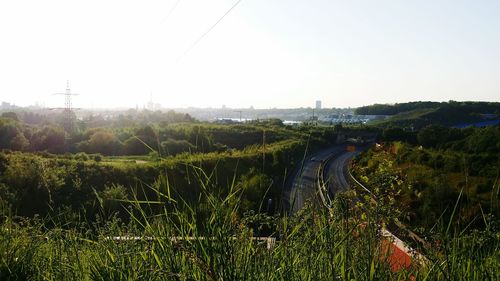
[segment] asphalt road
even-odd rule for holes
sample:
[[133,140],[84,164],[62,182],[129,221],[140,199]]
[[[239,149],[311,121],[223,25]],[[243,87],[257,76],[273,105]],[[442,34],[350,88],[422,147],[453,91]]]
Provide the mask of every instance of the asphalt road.
[[291,214],[295,213],[303,207],[307,200],[311,200],[313,203],[319,203],[316,196],[314,196],[317,190],[317,182],[318,170],[320,167],[321,163],[327,160],[334,155],[341,153],[345,149],[345,145],[340,145],[322,150],[312,155],[309,155],[307,159],[305,159],[302,169],[296,169],[296,170],[291,178],[285,186],[284,201],[285,209]]
[[[356,151],[350,152],[345,150],[346,145],[339,145],[321,151],[305,159],[302,169],[296,169],[293,175],[285,186],[286,189],[284,201],[286,210],[291,214],[293,214],[300,210],[309,199],[314,204],[321,204],[319,196],[315,196],[318,190],[318,176],[321,176],[327,185],[329,194],[331,198],[338,192],[346,191],[349,187],[348,165],[350,160],[369,146],[356,147]],[[383,237],[389,237],[389,245],[395,254],[389,255],[389,260],[399,262],[404,261],[404,266],[409,266],[413,261],[423,265],[428,261],[425,257],[409,247],[401,240],[383,227],[382,232]],[[322,164],[324,164],[323,176],[318,171]]]
[[338,192],[346,191],[349,187],[349,183],[348,179],[347,170],[349,161],[359,153],[359,151],[350,152],[345,151],[335,156],[329,161],[327,163],[324,169],[324,180],[328,188],[329,194],[332,198]]
[[[317,184],[318,176],[322,176],[328,188],[328,192],[331,199],[337,192],[346,191],[349,187],[349,181],[347,173],[347,167],[350,160],[366,148],[360,147],[354,152],[345,151],[347,144],[333,146],[320,151],[307,157],[304,162],[302,169],[297,169],[285,186],[284,203],[285,208],[290,214],[294,214],[303,207],[305,203],[309,200],[314,204],[321,204],[319,197],[314,195],[318,192]],[[323,175],[318,175],[318,170],[323,162],[324,168]]]

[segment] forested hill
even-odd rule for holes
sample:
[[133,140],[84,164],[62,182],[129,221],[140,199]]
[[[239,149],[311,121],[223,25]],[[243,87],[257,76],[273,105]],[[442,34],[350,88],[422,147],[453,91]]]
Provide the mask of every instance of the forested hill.
[[355,114],[362,115],[394,115],[399,113],[406,112],[418,109],[423,109],[436,108],[440,107],[441,103],[437,102],[409,102],[407,103],[385,104],[376,104],[365,106],[360,107],[355,109]]
[[412,111],[420,109],[434,109],[450,107],[460,108],[467,111],[483,113],[500,113],[500,102],[454,102],[456,101],[442,102],[419,101],[417,102],[413,102],[389,104],[376,104],[367,106],[363,106],[355,109],[355,114],[362,115],[395,115],[400,113]]
[[500,102],[459,102],[451,101],[449,102],[421,102],[397,103],[392,105],[384,104],[378,104],[356,108],[355,114],[378,115],[390,115],[390,117],[382,121],[375,122],[374,125],[407,127],[409,128],[418,129],[431,124],[446,126],[454,126],[491,120],[495,120],[500,118]]

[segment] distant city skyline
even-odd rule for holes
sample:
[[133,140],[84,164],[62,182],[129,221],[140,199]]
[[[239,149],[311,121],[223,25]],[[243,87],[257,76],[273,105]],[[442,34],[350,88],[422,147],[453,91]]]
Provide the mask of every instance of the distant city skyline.
[[202,1],[106,1],[29,0],[25,1],[2,1],[0,5],[0,100],[22,106],[42,104],[48,107],[63,107],[65,98],[52,94],[63,92],[69,79],[72,91],[81,94],[72,101],[76,108],[133,108],[147,106],[150,101],[165,108],[219,108],[225,105],[230,108],[282,108],[315,107],[315,101],[320,100],[322,108],[345,108],[380,103],[394,103],[423,100],[428,101],[500,101],[500,16],[500,1],[488,0],[471,1],[455,0],[395,1],[391,0],[371,1],[280,0],[274,1],[258,0],[250,1],[224,0]]

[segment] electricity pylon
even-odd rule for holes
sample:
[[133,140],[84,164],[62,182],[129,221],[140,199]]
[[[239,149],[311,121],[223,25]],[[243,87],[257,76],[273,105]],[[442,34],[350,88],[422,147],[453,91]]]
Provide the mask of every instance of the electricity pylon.
[[80,94],[72,93],[71,92],[69,85],[69,80],[67,80],[67,85],[65,93],[57,93],[54,95],[64,95],[65,97],[64,118],[64,126],[66,131],[68,132],[72,132],[73,126],[73,115],[72,100],[72,96],[76,96]]

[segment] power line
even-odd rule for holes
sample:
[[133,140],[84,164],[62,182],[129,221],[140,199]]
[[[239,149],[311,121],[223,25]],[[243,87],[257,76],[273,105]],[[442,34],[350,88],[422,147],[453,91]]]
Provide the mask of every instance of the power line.
[[173,6],[169,11],[163,21],[166,21],[170,16],[176,8],[180,2],[182,0],[177,0]]
[[232,11],[242,0],[238,0],[235,4],[223,14],[212,26],[195,41],[193,43],[183,54],[183,55],[178,58],[178,62],[179,61],[193,49],[201,40],[205,37]]

